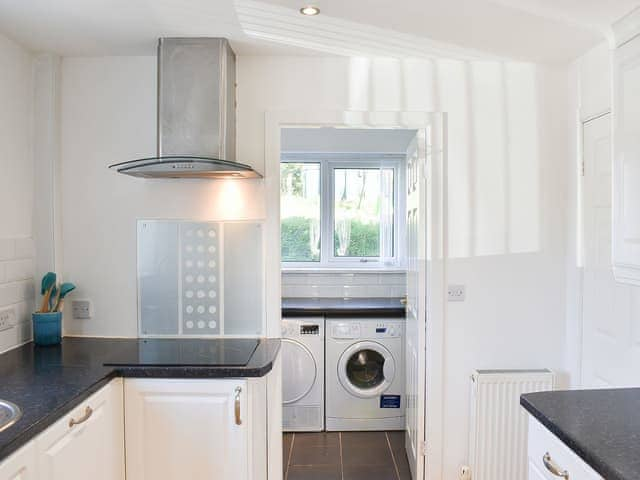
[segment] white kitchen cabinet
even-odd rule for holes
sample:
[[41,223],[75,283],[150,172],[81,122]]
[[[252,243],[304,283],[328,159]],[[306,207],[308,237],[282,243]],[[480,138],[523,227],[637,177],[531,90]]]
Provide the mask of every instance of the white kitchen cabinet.
[[613,79],[613,111],[614,119],[613,136],[614,140],[613,181],[613,211],[612,260],[615,277],[618,282],[640,285],[640,10],[636,10],[614,25],[615,38],[617,47],[614,54]]
[[603,480],[603,478],[588,465],[577,455],[537,420],[530,415],[528,433],[528,480],[556,480],[564,478],[575,480]]
[[37,480],[36,467],[36,449],[35,442],[32,441],[4,460],[0,465],[0,480]]
[[266,426],[266,383],[264,379],[213,379],[209,380],[157,379],[125,379],[125,431],[127,480],[173,480],[182,478],[193,480],[229,480],[266,478],[267,431]]
[[42,480],[124,480],[123,388],[121,379],[116,379],[90,397],[46,430],[35,439],[37,462],[37,479]]

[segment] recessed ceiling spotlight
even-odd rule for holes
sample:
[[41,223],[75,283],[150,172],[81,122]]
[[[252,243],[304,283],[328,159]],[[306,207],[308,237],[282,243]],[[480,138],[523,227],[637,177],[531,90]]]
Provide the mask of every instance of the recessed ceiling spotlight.
[[301,8],[300,11],[301,14],[307,16],[314,16],[319,14],[321,10],[317,7],[312,5],[308,5],[306,6]]

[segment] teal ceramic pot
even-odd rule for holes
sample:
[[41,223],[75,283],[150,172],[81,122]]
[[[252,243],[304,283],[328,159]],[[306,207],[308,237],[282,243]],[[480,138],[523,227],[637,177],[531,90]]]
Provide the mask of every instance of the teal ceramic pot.
[[62,312],[50,312],[46,313],[33,313],[32,317],[33,321],[33,331],[34,343],[39,346],[44,346],[57,345],[61,343],[62,333]]

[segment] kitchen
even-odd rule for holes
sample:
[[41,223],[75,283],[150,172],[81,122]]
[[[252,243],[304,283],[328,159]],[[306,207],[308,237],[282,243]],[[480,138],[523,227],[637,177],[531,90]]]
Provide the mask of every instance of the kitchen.
[[[614,343],[632,337],[636,299],[633,286],[614,281],[607,238],[607,190],[612,178],[605,167],[598,170],[599,178],[578,175],[588,140],[597,146],[607,141],[608,125],[591,131],[598,119],[611,123],[611,58],[617,44],[632,48],[633,27],[621,24],[617,30],[627,37],[607,43],[604,35],[582,25],[611,25],[638,6],[633,2],[612,2],[607,6],[529,12],[487,1],[461,7],[479,22],[471,31],[465,16],[448,15],[455,6],[430,1],[431,14],[409,15],[412,10],[380,4],[393,29],[366,11],[359,20],[347,6],[319,1],[320,15],[306,18],[292,2],[166,2],[151,6],[114,3],[56,5],[36,1],[30,8],[0,1],[1,60],[5,74],[0,81],[2,147],[0,242],[0,306],[12,306],[11,328],[0,331],[3,352],[30,339],[31,314],[40,298],[31,292],[48,270],[77,285],[64,310],[65,342],[80,337],[138,338],[138,221],[264,222],[264,327],[259,336],[278,340],[282,335],[281,299],[283,292],[280,253],[280,126],[388,126],[419,124],[383,112],[446,112],[447,145],[446,284],[466,287],[465,301],[443,303],[443,315],[427,342],[430,365],[428,384],[427,467],[432,478],[460,478],[462,468],[471,464],[469,377],[477,369],[551,369],[557,389],[637,385],[637,357],[616,343],[602,344],[602,331]],[[109,170],[108,165],[156,154],[157,38],[170,37],[228,37],[237,56],[237,160],[264,175],[263,179],[201,181],[133,179]],[[312,33],[331,26],[342,41],[338,45],[319,35],[301,40],[297,25]],[[268,459],[269,478],[283,474],[281,451]],[[72,301],[89,301],[90,318],[74,318]],[[20,373],[3,360],[2,386]],[[343,112],[382,112],[376,117],[352,119]],[[526,38],[544,30],[546,40],[533,45]],[[81,399],[78,412],[56,409],[59,415],[84,413]],[[279,18],[279,31],[271,29],[268,18]],[[29,368],[22,353],[15,362]],[[10,400],[8,391],[1,387],[0,398]],[[101,362],[99,351],[91,359],[82,361]],[[9,350],[12,359],[24,350]],[[13,426],[0,434],[7,439]],[[616,321],[598,323],[602,317]]]

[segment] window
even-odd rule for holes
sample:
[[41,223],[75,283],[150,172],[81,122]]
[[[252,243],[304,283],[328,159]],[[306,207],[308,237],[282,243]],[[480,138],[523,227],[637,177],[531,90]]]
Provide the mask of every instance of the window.
[[283,262],[320,262],[320,163],[281,163],[281,256]]
[[309,160],[303,157],[281,162],[281,258],[286,267],[386,267],[398,265],[400,256],[397,239],[403,219],[400,214],[400,201],[401,161],[393,159],[371,160],[338,160],[327,158]]

